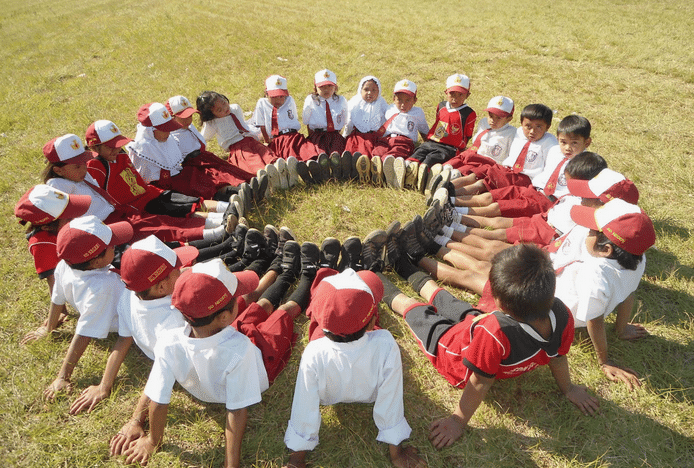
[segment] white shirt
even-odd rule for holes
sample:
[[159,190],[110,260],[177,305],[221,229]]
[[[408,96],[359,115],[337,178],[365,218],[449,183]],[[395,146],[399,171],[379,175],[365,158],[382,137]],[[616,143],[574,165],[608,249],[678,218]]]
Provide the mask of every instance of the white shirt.
[[570,211],[573,206],[580,205],[582,198],[571,195],[565,195],[558,200],[547,212],[547,222],[562,233],[567,233],[573,229],[576,225],[570,215]]
[[385,136],[387,137],[393,134],[403,135],[408,137],[416,143],[420,133],[426,135],[429,131],[429,127],[423,110],[419,107],[413,106],[408,113],[401,113],[393,103],[386,111],[385,118],[387,121],[393,114],[398,114],[393,121],[391,121],[386,130]]
[[545,165],[543,171],[533,178],[532,181],[533,186],[543,193],[546,185],[549,181],[556,168],[561,164],[559,175],[557,181],[557,185],[553,194],[554,197],[559,198],[565,195],[569,194],[566,179],[564,172],[569,160],[563,162],[564,156],[558,144],[548,149]]
[[[238,129],[231,116],[232,115],[228,115],[222,118],[216,118],[212,120],[204,122],[200,132],[207,142],[216,136],[220,147],[228,151],[230,146],[240,141],[246,136],[256,137],[248,127],[245,129]],[[241,125],[247,125],[244,118],[243,112],[238,104],[230,104],[230,111],[238,120]]]
[[379,130],[386,120],[385,115],[388,105],[383,97],[379,96],[375,102],[366,102],[359,95],[353,97],[348,103],[348,120],[345,129],[345,136],[349,135],[356,128],[360,133],[365,133]]
[[[327,124],[325,99],[316,95],[310,94],[305,98],[302,114],[302,122],[312,130],[319,129],[327,130]],[[347,102],[344,96],[333,95],[328,101],[332,120],[335,131],[340,131],[345,125],[347,121],[348,109]]]
[[[294,100],[291,96],[287,96],[285,103],[277,110],[277,119],[278,131],[293,130],[301,130],[301,123],[298,119],[298,114],[296,104]],[[262,98],[257,101],[255,110],[252,119],[253,125],[259,128],[264,127],[268,136],[272,136],[272,121],[273,107],[268,98]]]
[[167,140],[162,142],[157,140],[154,136],[153,131],[153,127],[148,127],[138,124],[135,140],[127,144],[125,147],[134,166],[147,184],[161,179],[161,169],[169,171],[170,176],[176,176],[182,169],[182,163],[186,156],[181,151],[175,139],[169,134]]
[[318,434],[321,422],[320,405],[357,402],[368,403],[375,402],[373,410],[374,421],[379,430],[377,440],[390,444],[396,445],[409,437],[411,429],[404,417],[401,358],[398,346],[391,334],[386,330],[378,330],[367,333],[357,341],[346,343],[331,342],[326,336],[310,342],[306,347],[302,356],[296,383],[291,415],[284,440],[288,448],[294,451],[311,450],[318,444]]
[[117,306],[118,318],[118,332],[121,337],[132,337],[134,341],[148,358],[154,360],[154,348],[159,337],[163,334],[168,334],[176,329],[181,328],[185,325],[185,321],[179,311],[171,305],[171,296],[150,300],[140,300],[133,291],[125,289],[121,295]]
[[91,197],[91,202],[88,210],[84,215],[93,215],[103,221],[115,210],[114,206],[84,181],[88,182],[98,187],[99,185],[88,172],[83,182],[75,182],[61,178],[53,178],[48,180],[45,184],[69,194],[83,195],[87,195]]
[[480,145],[476,152],[481,155],[488,157],[492,159],[499,164],[508,157],[511,144],[516,134],[516,128],[508,123],[499,129],[490,129],[487,117],[483,117],[478,124],[477,131],[471,141],[474,143],[481,132],[489,130],[481,139]]
[[[551,147],[558,144],[557,140],[555,136],[547,132],[543,136],[540,140],[533,142],[529,145],[525,160],[525,165],[521,172],[532,179],[536,176],[541,173],[545,166],[547,153]],[[516,134],[509,151],[509,156],[501,163],[505,166],[512,168],[525,145],[528,141],[523,133],[522,128],[518,128]]]
[[80,315],[76,325],[75,334],[96,339],[103,339],[111,332],[118,331],[118,321],[116,307],[118,299],[125,288],[118,274],[110,270],[111,266],[109,265],[99,269],[83,271],[72,268],[62,259],[55,268],[55,283],[52,293],[51,302],[57,305],[63,305],[69,303]]
[[191,394],[202,401],[214,403],[225,403],[227,410],[242,409],[261,401],[261,393],[270,387],[260,351],[248,338],[230,326],[207,338],[190,338],[191,328],[187,323],[184,327],[174,330],[171,334],[160,336],[155,348],[155,359],[144,393],[152,400],[161,404],[169,404],[173,386],[176,381]]
[[206,140],[204,138],[192,123],[189,127],[176,130],[170,133],[170,135],[176,142],[181,153],[186,156],[192,152],[202,148],[202,144],[206,144]]

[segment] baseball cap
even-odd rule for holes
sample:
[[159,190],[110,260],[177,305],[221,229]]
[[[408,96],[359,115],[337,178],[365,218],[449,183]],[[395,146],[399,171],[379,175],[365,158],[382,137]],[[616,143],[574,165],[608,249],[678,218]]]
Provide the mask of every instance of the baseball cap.
[[489,102],[487,108],[484,110],[500,117],[507,117],[513,115],[515,107],[514,105],[514,101],[507,97],[503,96],[497,96],[492,98]]
[[324,86],[325,85],[332,84],[337,85],[337,81],[335,73],[327,69],[323,69],[315,74],[314,81],[316,87]]
[[642,209],[635,205],[620,199],[612,199],[601,207],[595,208],[578,205],[571,208],[571,217],[577,224],[602,232],[617,246],[634,255],[641,255],[655,243],[655,231],[651,220]]
[[461,74],[455,74],[448,77],[446,81],[446,91],[453,91],[468,92],[470,87],[470,81],[468,76]]
[[250,293],[258,286],[259,280],[257,274],[249,270],[233,273],[229,271],[221,259],[217,258],[206,262],[196,264],[191,268],[183,272],[176,283],[172,297],[172,305],[178,309],[184,316],[193,319],[205,317],[223,308],[235,297]]
[[35,226],[47,224],[57,219],[72,219],[84,215],[89,209],[91,202],[91,197],[88,195],[69,194],[44,184],[39,184],[27,191],[20,199],[15,206],[14,211],[15,216],[19,217],[24,223],[29,222]]
[[269,97],[285,96],[289,96],[287,84],[287,79],[279,75],[270,75],[265,81],[265,85],[266,91]]
[[345,336],[360,330],[365,326],[377,310],[377,306],[383,296],[383,284],[376,274],[367,270],[356,272],[349,268],[340,273],[330,276],[324,277],[312,292],[312,299],[306,314],[314,317],[322,329],[336,335]]
[[94,153],[86,149],[78,136],[74,134],[66,134],[52,139],[43,146],[43,153],[47,160],[52,163],[79,164],[85,163],[95,157]]
[[133,236],[132,226],[126,221],[105,225],[97,216],[89,215],[74,219],[59,231],[57,238],[57,250],[58,258],[65,260],[68,264],[79,264],[90,260],[96,257],[108,247],[122,244],[128,242]]
[[417,87],[415,83],[406,79],[404,79],[398,82],[397,82],[394,88],[394,93],[404,93],[409,94],[416,97]]
[[173,270],[186,266],[190,266],[199,254],[197,247],[187,246],[171,249],[153,234],[146,238],[134,243],[123,253],[121,261],[121,278],[128,289],[137,292],[145,291],[167,277]]
[[633,204],[637,204],[639,197],[639,193],[634,183],[619,173],[610,169],[606,168],[590,180],[567,179],[567,185],[569,192],[573,195],[585,198],[599,199],[605,203],[615,199],[620,199]]
[[168,99],[165,105],[166,109],[172,114],[179,117],[183,118],[187,118],[200,111],[194,108],[188,99],[181,95],[177,95]]
[[112,121],[106,120],[99,120],[92,123],[88,128],[85,135],[85,140],[89,146],[104,144],[112,148],[121,148],[132,140],[122,135],[118,127]]
[[140,107],[137,116],[139,122],[146,127],[153,127],[161,131],[170,132],[182,128],[180,124],[173,119],[172,115],[164,105],[160,103],[149,103]]

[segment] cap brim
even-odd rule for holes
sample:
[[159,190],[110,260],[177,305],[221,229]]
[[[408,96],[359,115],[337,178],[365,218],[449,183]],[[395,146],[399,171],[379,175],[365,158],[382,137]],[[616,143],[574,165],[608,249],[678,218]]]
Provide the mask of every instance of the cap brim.
[[416,93],[409,90],[396,90],[398,91],[394,91],[394,94],[402,93],[407,94],[415,97]]
[[126,137],[122,135],[119,135],[103,143],[105,145],[112,148],[120,148],[124,146],[128,143],[132,141],[131,139]]
[[232,273],[237,277],[238,283],[237,288],[233,295],[235,297],[244,295],[249,293],[253,291],[258,287],[259,281],[258,275],[254,272],[249,270],[245,270],[240,272],[236,272]]
[[124,244],[128,242],[132,239],[133,235],[133,229],[129,222],[125,221],[122,221],[107,225],[112,230],[112,236],[111,240],[107,246],[112,246]]
[[315,83],[316,87],[319,87],[331,84],[331,85],[335,85],[337,84],[329,80],[325,80],[320,82]]
[[485,111],[493,114],[500,117],[507,117],[513,114],[509,113],[497,108],[486,108]]
[[173,249],[177,256],[178,260],[177,266],[182,267],[190,267],[197,258],[199,254],[198,248],[191,246],[183,246],[178,248]]
[[573,221],[579,225],[595,230],[600,230],[595,215],[596,208],[588,207],[580,205],[571,207],[570,215]]
[[571,178],[567,178],[567,187],[570,194],[582,198],[596,199],[599,197],[589,188],[589,180],[584,180]]
[[463,92],[468,92],[468,89],[465,88],[461,86],[455,85],[457,86],[452,86],[446,89],[446,92],[454,91]]
[[357,271],[357,274],[367,285],[371,291],[374,299],[374,303],[377,304],[382,300],[384,292],[384,287],[382,281],[374,272],[367,270]]
[[180,124],[173,119],[169,120],[169,121],[162,124],[153,126],[156,129],[165,132],[170,132],[181,129],[182,127]]
[[274,89],[276,90],[271,90],[267,91],[268,96],[271,97],[288,96],[289,94],[287,90],[281,89]]
[[91,204],[91,197],[88,195],[83,195],[71,194],[69,197],[69,202],[61,214],[56,219],[73,219],[84,215],[88,210]]
[[197,110],[191,107],[189,107],[184,109],[178,113],[173,115],[175,115],[181,118],[187,118],[193,115],[194,114],[199,113]]
[[67,164],[85,164],[89,161],[95,158],[98,155],[95,153],[90,151],[86,151],[81,154],[72,158],[65,160],[61,161],[62,163]]

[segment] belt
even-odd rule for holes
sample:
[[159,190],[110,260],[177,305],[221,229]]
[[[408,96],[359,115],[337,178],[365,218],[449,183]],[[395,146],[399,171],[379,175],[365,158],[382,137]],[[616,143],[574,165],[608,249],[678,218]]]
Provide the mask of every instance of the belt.
[[288,134],[297,133],[298,131],[294,129],[288,129],[280,131],[279,130],[279,135],[283,135]]

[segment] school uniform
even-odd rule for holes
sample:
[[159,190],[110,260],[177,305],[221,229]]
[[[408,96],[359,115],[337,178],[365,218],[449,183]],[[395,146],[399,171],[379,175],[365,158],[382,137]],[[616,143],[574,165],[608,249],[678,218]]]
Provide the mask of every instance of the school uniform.
[[506,229],[506,238],[508,243],[533,243],[542,247],[548,245],[572,229],[575,225],[570,216],[571,207],[581,204],[581,198],[570,195],[566,195],[561,198],[546,212],[535,214],[530,217],[519,217],[512,220],[512,227]]
[[[380,81],[372,76],[363,77],[357,88],[357,93],[348,102],[348,119],[344,131],[346,142],[345,150],[353,153],[358,152],[367,156],[371,156],[374,147],[381,136],[379,130],[385,122],[385,114],[389,106],[381,94],[381,88]],[[363,86],[366,81],[374,81],[378,87],[379,95],[375,101],[371,102],[366,102],[361,96],[361,91]]]
[[279,157],[286,159],[292,156],[301,161],[306,161],[316,156],[320,151],[315,145],[307,141],[305,136],[299,132],[302,123],[298,120],[298,114],[295,101],[291,96],[287,96],[283,105],[275,110],[268,98],[261,98],[257,102],[252,121],[254,125],[260,129],[266,139],[270,141],[269,148]]
[[43,230],[35,229],[27,235],[28,249],[34,260],[34,265],[37,273],[40,279],[44,279],[49,277],[54,274],[54,271],[59,261],[57,254],[57,235]]
[[414,150],[414,144],[418,141],[420,133],[425,134],[429,132],[429,129],[424,112],[420,107],[413,106],[407,113],[401,113],[393,103],[388,109],[385,116],[387,125],[384,136],[373,150],[373,155],[378,155],[383,159],[389,155],[396,157],[409,158],[412,154]]
[[342,95],[334,95],[326,101],[326,100],[318,95],[310,94],[305,98],[302,114],[302,122],[308,127],[308,135],[307,140],[312,143],[321,151],[329,155],[333,152],[342,153],[345,149],[346,141],[340,132],[347,122],[348,110],[347,100]]
[[458,152],[464,150],[473,134],[476,117],[476,113],[466,103],[456,108],[451,108],[449,103],[445,101],[438,104],[435,121],[427,135],[426,141],[415,150],[410,158],[430,166],[439,163],[443,164],[456,156]]
[[493,161],[499,164],[508,157],[511,144],[516,135],[517,128],[509,124],[507,124],[498,129],[491,129],[488,122],[488,118],[486,117],[481,119],[478,124],[477,131],[474,136],[472,146],[466,150],[461,152],[447,163],[458,169],[464,174],[468,174],[475,167],[482,165],[491,165]]

